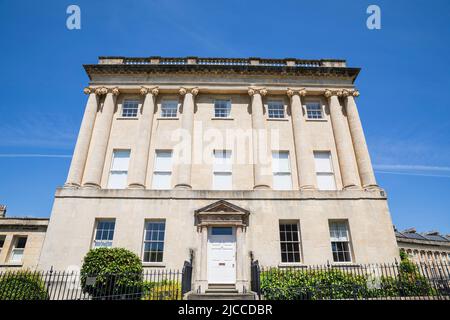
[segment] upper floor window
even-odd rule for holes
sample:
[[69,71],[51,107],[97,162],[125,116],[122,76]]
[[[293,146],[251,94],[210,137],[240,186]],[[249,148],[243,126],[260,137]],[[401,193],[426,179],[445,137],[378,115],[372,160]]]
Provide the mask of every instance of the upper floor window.
[[269,101],[268,104],[268,116],[269,118],[278,119],[283,118],[285,117],[284,110],[284,105],[282,101]]
[[222,118],[226,118],[230,116],[231,106],[231,101],[229,100],[215,100],[214,106],[215,116],[215,117]]
[[291,168],[290,167],[289,152],[285,151],[272,151],[272,160],[273,182],[273,190],[292,190]]
[[115,223],[115,219],[100,219],[96,221],[95,233],[94,235],[93,248],[104,247],[112,247],[113,237],[114,237]]
[[281,261],[284,263],[296,263],[300,262],[300,236],[298,223],[294,222],[295,223],[289,222],[284,222],[280,221],[279,226],[280,235],[281,257]]
[[320,102],[308,102],[307,104],[306,102],[306,107],[307,119],[323,119],[323,111]]
[[108,189],[123,189],[127,187],[127,181],[128,171],[130,156],[130,150],[113,150],[113,157],[110,172],[108,183]]
[[172,185],[171,186],[172,163],[172,150],[156,150],[154,167],[152,183],[152,189],[171,189]]
[[331,157],[331,153],[328,151],[314,151],[314,156],[316,172],[317,184],[318,190],[336,190],[335,180],[332,166]]
[[329,223],[331,244],[333,257],[333,262],[351,262],[350,241],[347,221],[330,221]]
[[177,117],[178,103],[177,101],[172,101],[166,100],[168,101],[163,101],[161,105],[161,117],[166,118],[173,118]]
[[145,224],[144,240],[143,257],[143,262],[162,262],[163,260],[164,245],[165,231],[165,221],[147,221]]
[[23,259],[24,251],[27,241],[27,237],[25,236],[15,236],[13,239],[13,247],[10,255],[9,262],[14,263],[21,263]]
[[124,100],[122,110],[122,117],[137,117],[139,106],[139,101],[135,100]]
[[232,166],[231,151],[227,150],[214,150],[213,178],[213,190],[232,190]]

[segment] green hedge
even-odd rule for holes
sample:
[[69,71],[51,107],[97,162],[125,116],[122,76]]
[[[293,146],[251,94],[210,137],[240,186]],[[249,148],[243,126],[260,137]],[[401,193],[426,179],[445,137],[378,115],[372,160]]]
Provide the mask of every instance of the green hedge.
[[0,300],[47,300],[49,297],[44,283],[39,273],[27,271],[15,271],[13,272],[7,272],[0,277]]
[[81,270],[81,286],[84,293],[88,293],[95,299],[119,299],[125,295],[127,299],[140,299],[144,288],[142,263],[139,257],[132,252],[123,248],[98,248],[90,250],[86,255]]
[[434,290],[429,282],[414,268],[410,269],[411,265],[399,265],[399,272],[397,276],[384,276],[377,278],[372,278],[367,275],[362,275],[354,274],[337,269],[315,270],[290,269],[286,270],[274,268],[261,272],[261,292],[267,300],[299,300],[306,299],[310,300],[325,299],[344,299],[389,297],[426,296],[435,294]]
[[149,282],[151,281],[144,282],[144,293],[143,300],[182,300],[182,294],[181,285],[178,281],[168,280],[164,280],[159,282]]

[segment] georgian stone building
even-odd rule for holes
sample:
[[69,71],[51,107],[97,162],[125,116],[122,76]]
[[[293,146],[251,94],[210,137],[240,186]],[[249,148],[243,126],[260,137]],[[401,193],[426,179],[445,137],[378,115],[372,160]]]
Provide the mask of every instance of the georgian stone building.
[[394,261],[398,252],[385,192],[376,183],[355,100],[359,93],[353,85],[360,69],[347,66],[344,60],[189,58],[146,58],[100,57],[98,64],[84,66],[91,82],[85,90],[87,102],[66,184],[56,191],[51,220],[39,267],[61,269],[81,265],[83,257],[90,248],[102,246],[125,247],[142,257],[143,266],[150,268],[179,268],[193,255],[193,287],[203,291],[211,284],[234,284],[241,291],[249,286],[251,257],[265,266],[283,266],[334,263],[351,264]]

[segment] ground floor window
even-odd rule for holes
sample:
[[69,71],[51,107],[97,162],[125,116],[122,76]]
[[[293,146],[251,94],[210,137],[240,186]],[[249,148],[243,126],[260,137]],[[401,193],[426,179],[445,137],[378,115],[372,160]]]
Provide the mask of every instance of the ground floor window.
[[333,260],[335,262],[351,262],[351,258],[350,243],[348,227],[347,221],[330,221],[329,225],[330,229],[331,247],[332,248]]
[[163,260],[164,245],[165,231],[165,221],[147,221],[145,224],[144,240],[143,261],[146,262],[162,262]]
[[280,222],[279,227],[280,235],[281,257],[281,261],[284,263],[296,263],[300,262],[300,240],[299,227],[298,223],[294,222]]
[[115,223],[115,219],[100,219],[96,221],[96,225],[93,244],[93,248],[106,247],[112,247],[113,237],[114,237]]

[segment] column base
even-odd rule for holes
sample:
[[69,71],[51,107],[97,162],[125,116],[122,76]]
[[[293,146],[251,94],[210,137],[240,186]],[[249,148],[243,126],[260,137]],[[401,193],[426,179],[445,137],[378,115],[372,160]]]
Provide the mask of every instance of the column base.
[[314,187],[316,186],[310,185],[304,185],[306,186],[301,186],[300,189],[302,191],[313,191],[318,190]]
[[84,183],[82,187],[82,188],[89,189],[100,189],[101,187],[101,186],[95,183],[93,183],[87,182],[89,183]]
[[184,190],[188,190],[192,189],[192,186],[188,184],[178,184],[173,188],[178,189]]
[[145,186],[143,184],[137,183],[132,183],[128,185],[128,189],[145,189]]
[[378,185],[374,184],[372,185],[367,185],[363,186],[363,189],[369,191],[377,191],[381,189]]
[[255,190],[269,190],[271,189],[270,186],[266,185],[262,185],[262,184],[260,185],[256,185],[252,188]]
[[349,186],[345,186],[344,185],[343,190],[361,190],[361,187],[357,185],[347,185]]
[[74,183],[65,183],[63,187],[63,188],[68,189],[77,189],[81,187],[80,184]]

